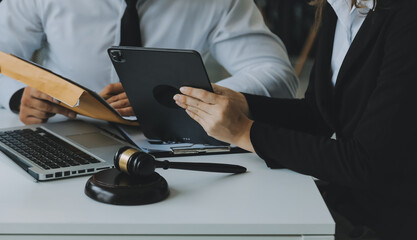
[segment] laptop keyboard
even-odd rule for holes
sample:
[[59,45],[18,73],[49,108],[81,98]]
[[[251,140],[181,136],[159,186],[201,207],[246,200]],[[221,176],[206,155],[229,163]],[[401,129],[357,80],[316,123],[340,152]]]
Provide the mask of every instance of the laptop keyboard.
[[66,142],[56,137],[40,128],[36,128],[36,130],[30,129],[16,130],[12,131],[0,132],[0,141],[6,145],[27,158],[45,170],[74,166],[91,164],[100,162],[99,160],[85,153]]

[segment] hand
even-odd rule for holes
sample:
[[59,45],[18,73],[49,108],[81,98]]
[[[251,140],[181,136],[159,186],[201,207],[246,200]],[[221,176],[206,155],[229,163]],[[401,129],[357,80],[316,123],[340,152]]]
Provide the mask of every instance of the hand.
[[214,93],[203,90],[189,87],[182,87],[180,90],[182,94],[177,94],[173,97],[179,107],[184,108],[189,116],[198,122],[202,126],[209,136],[211,136],[219,140],[233,144],[249,151],[254,152],[254,150],[250,140],[250,129],[253,123],[253,121],[248,118],[249,111],[248,105],[243,94],[215,85],[213,85]]
[[117,111],[123,116],[133,116],[135,115],[132,107],[131,106],[126,94],[121,83],[119,82],[120,83],[115,83],[107,85],[99,94],[101,96]]
[[242,112],[248,117],[249,117],[249,107],[247,103],[246,99],[242,93],[237,92],[225,87],[220,86],[215,84],[211,84],[213,89],[214,93],[228,97],[228,98],[232,103],[235,108],[236,106],[238,110]]
[[59,105],[59,101],[46,94],[39,91],[35,89],[30,87],[26,87],[23,92],[21,100],[19,116],[22,122],[27,125],[34,124],[38,124],[47,122],[49,118],[57,114],[61,114],[66,116],[70,118],[76,118],[76,113],[63,107]]

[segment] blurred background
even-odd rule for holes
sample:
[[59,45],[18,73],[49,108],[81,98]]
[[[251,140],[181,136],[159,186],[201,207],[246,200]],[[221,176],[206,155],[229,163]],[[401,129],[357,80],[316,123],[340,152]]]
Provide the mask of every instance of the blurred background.
[[[302,53],[305,55],[308,47],[312,40],[308,40],[311,27],[314,21],[314,15],[315,9],[307,3],[311,0],[255,0],[264,17],[266,23],[273,33],[274,33],[282,39],[286,47],[292,63],[295,68],[301,57]],[[304,93],[308,83],[309,75],[313,63],[312,59],[314,56],[314,47],[311,47],[311,50],[305,60],[304,64],[298,66],[300,70],[299,76],[300,78],[300,84],[297,96],[300,98],[304,96]],[[227,71],[217,64],[214,59],[209,59],[206,64],[208,73],[211,81],[215,82],[228,76]]]
[[[299,89],[297,95],[299,98],[303,97],[306,87],[308,83],[309,73],[311,70],[314,54],[314,47],[311,47],[311,51],[309,51],[309,45],[312,41],[308,39],[310,34],[310,29],[314,20],[314,8],[307,4],[311,0],[254,0],[262,13],[266,23],[271,30],[282,39],[286,47],[292,63],[295,68],[299,71],[300,83]],[[209,58],[206,65],[209,76],[212,82],[216,82],[219,80],[229,76],[228,72],[217,63],[213,58]]]

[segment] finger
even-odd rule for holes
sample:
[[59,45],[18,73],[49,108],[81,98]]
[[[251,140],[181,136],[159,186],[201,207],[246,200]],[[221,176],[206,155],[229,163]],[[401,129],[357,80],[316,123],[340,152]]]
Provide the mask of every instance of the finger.
[[115,83],[112,83],[107,85],[100,93],[100,95],[103,94],[111,94],[120,93],[124,91],[122,84],[119,82]]
[[213,92],[217,94],[223,95],[225,91],[224,92],[225,88],[225,87],[220,86],[216,84],[212,83]]
[[206,129],[208,124],[206,120],[207,119],[198,114],[198,112],[196,112],[190,109],[186,109],[186,113],[193,119],[201,125],[206,132]]
[[47,94],[44,93],[35,89],[31,88],[29,88],[30,93],[30,97],[42,100],[45,100],[51,102],[57,102],[57,100]]
[[55,113],[53,113],[41,111],[37,109],[26,106],[22,106],[20,110],[19,114],[21,118],[25,118],[32,117],[37,118],[41,120],[47,119],[55,115]]
[[28,98],[22,99],[22,104],[25,106],[45,112],[52,112],[53,110],[53,106],[56,105],[46,100],[40,99],[41,98],[36,98],[32,97],[34,98]]
[[124,90],[122,85],[119,81],[118,83],[113,83],[106,86],[99,94],[101,96],[105,99],[109,98],[114,95],[116,95],[120,93],[124,92]]
[[189,87],[181,87],[180,90],[180,92],[186,95],[190,96],[194,98],[199,99],[206,103],[213,104],[215,104],[217,95],[208,91],[201,89]]
[[116,109],[122,117],[123,116],[135,116],[135,114],[132,107],[128,107],[126,108],[122,108]]
[[202,119],[210,119],[212,118],[211,114],[208,113],[202,110],[191,106],[187,106],[186,111],[190,112]]
[[34,117],[21,117],[20,120],[26,125],[39,124],[44,123],[48,120],[41,119]]
[[124,92],[122,93],[121,93],[117,95],[111,97],[106,100],[109,104],[123,100],[128,99],[126,93]]
[[49,113],[45,115],[48,115],[53,116],[56,114],[60,114],[66,116],[70,118],[76,118],[77,114],[77,113],[64,107],[59,105],[60,101],[44,93],[32,88],[30,88],[30,92],[29,97],[22,97],[22,101],[25,105],[38,110],[43,111]]
[[131,106],[129,100],[127,99],[122,99],[124,100],[120,100],[112,103],[109,105],[116,109],[122,108],[126,108]]
[[21,103],[21,110],[20,110],[23,114],[30,115],[27,113],[31,113],[34,109],[37,112],[35,116],[41,118],[48,118],[55,115],[56,114],[61,114],[66,116],[70,118],[74,118],[76,117],[76,113],[57,104],[52,103],[46,100],[42,100],[37,98],[22,98]]
[[174,97],[174,100],[180,104],[179,106],[185,109],[187,109],[190,107],[196,108],[207,113],[210,113],[210,110],[212,105],[201,101],[198,99],[180,94],[176,94]]
[[31,108],[33,109],[31,109],[25,113],[29,117],[34,117],[42,120],[46,120],[55,115],[57,115],[54,113],[41,111],[36,109]]
[[209,123],[214,119],[208,118],[203,116],[198,113],[194,112],[193,109],[187,109],[186,112],[189,116],[202,126],[202,127],[206,133],[210,136],[213,136],[213,131],[212,133],[213,127],[214,125]]
[[31,108],[40,111],[48,113],[59,114],[64,115],[71,118],[75,118],[76,113],[68,109],[57,104],[52,103],[42,100],[38,100],[40,101],[36,101],[35,104],[31,105]]
[[176,104],[180,107],[184,109],[186,109],[187,106],[184,104],[178,101],[175,101]]

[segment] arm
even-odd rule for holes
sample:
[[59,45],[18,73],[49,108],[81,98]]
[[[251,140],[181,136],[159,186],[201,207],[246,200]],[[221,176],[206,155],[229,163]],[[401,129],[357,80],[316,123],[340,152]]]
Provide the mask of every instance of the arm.
[[[417,69],[417,60],[414,55],[417,50],[417,38],[414,34],[417,30],[417,18],[409,12],[405,14],[397,14],[395,21],[388,21],[392,27],[386,32],[385,47],[379,69],[366,69],[379,73],[376,83],[368,100],[363,103],[367,106],[353,132],[349,132],[335,140],[329,137],[330,130],[319,118],[315,118],[316,112],[306,100],[299,101],[295,100],[272,99],[265,102],[261,112],[254,107],[260,107],[263,102],[253,103],[260,98],[247,98],[250,112],[259,120],[251,121],[239,108],[220,94],[189,88],[180,89],[183,94],[174,96],[178,105],[186,109],[188,114],[203,126],[209,135],[221,140],[232,143],[257,153],[271,168],[284,167],[337,184],[366,190],[371,186],[380,188],[388,186],[395,175],[395,181],[405,184],[413,183],[417,164],[416,136],[417,130],[417,115],[413,113],[417,107],[415,96]],[[266,118],[267,110],[279,113],[289,113],[282,116],[283,120],[274,124],[260,121]],[[356,90],[344,94],[349,98],[355,97]],[[310,127],[298,126],[309,121],[313,122]],[[402,16],[408,16],[408,21],[402,21]],[[299,116],[306,119],[298,121]],[[310,98],[315,98],[309,93]]]
[[366,103],[366,108],[353,132],[335,140],[325,137],[287,129],[258,122],[254,123],[251,130],[251,141],[257,154],[263,158],[270,167],[283,166],[305,174],[312,175],[324,180],[342,185],[359,188],[365,188],[369,186],[388,186],[392,175],[397,183],[410,184],[414,181],[413,177],[416,166],[415,160],[417,155],[416,148],[417,117],[413,112],[417,107],[415,96],[417,69],[417,61],[414,55],[417,51],[416,43],[417,18],[409,11],[391,20],[389,30],[384,29],[386,36],[384,53],[379,69],[366,69],[370,71],[377,71],[379,74],[373,91]]
[[323,120],[319,118],[320,121],[315,121],[314,116],[319,114],[313,112],[309,107],[306,100],[288,99],[278,99],[239,93],[212,83],[214,93],[199,89],[188,87],[182,87],[180,90],[182,94],[178,94],[173,97],[177,105],[185,109],[189,116],[199,123],[209,135],[219,140],[233,144],[249,151],[254,152],[253,146],[250,140],[250,132],[254,122],[266,123],[297,130],[305,132],[319,132],[319,125],[327,130],[319,133],[321,134],[328,133],[328,138],[333,133],[325,124]]
[[264,23],[262,16],[253,1],[246,0],[242,1],[237,1],[233,0],[230,5],[228,11],[224,14],[216,28],[209,36],[210,51],[214,58],[232,74],[232,77],[222,80],[218,84],[232,89],[236,91],[273,97],[278,97],[291,98],[295,96],[298,84],[298,80],[290,63],[285,47],[280,39],[269,30]]
[[[314,98],[302,99],[286,99],[272,98],[248,94],[244,94],[246,100],[248,105],[251,119],[257,122],[274,125],[289,129],[330,137],[334,133],[325,122],[322,118],[316,106]],[[310,83],[308,91],[312,90],[312,80]]]
[[[7,0],[0,4],[0,51],[13,54],[26,59],[30,59],[35,50],[40,48],[44,35],[40,17],[37,13],[38,5],[34,0]],[[6,108],[10,109],[10,100],[13,94],[26,86],[17,81],[9,78],[0,74],[0,105]]]
[[[26,59],[30,59],[35,50],[39,49],[45,36],[39,9],[42,1],[26,0],[8,0],[0,5],[0,34],[3,38],[0,38],[0,50]],[[58,113],[65,115],[71,118],[75,118],[76,114],[69,110],[58,105],[56,100],[49,96],[38,91],[38,90],[25,86],[17,81],[0,75],[0,103],[3,107],[10,108],[14,107],[13,111],[19,111],[19,116],[21,121],[26,124],[36,124],[45,122],[51,117]]]

